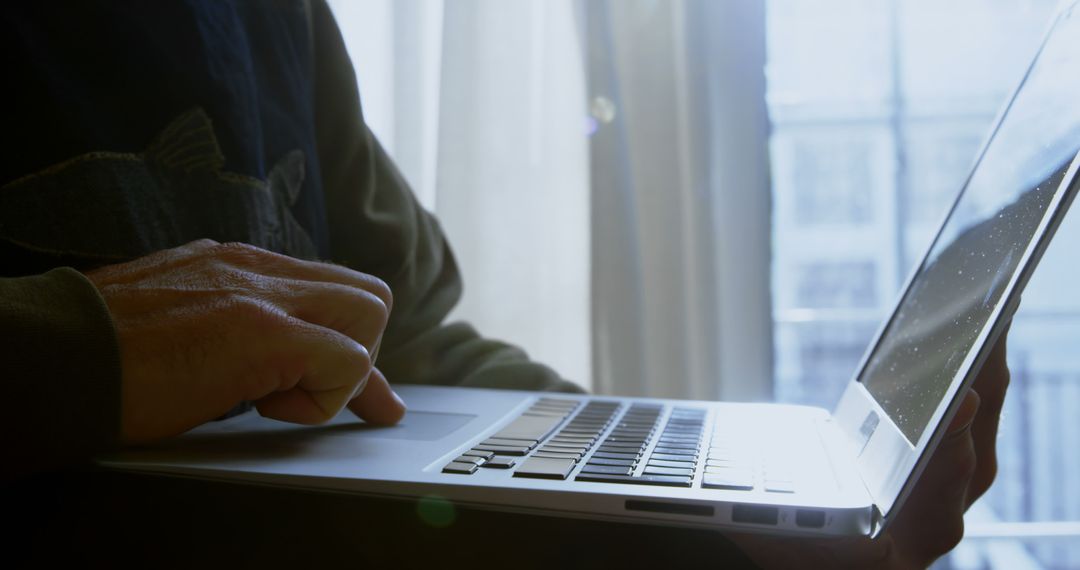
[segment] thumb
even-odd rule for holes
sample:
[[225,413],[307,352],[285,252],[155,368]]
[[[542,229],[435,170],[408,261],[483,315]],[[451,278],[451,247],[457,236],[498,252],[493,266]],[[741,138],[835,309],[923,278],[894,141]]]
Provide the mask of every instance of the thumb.
[[946,437],[962,432],[969,428],[974,421],[981,403],[978,393],[971,389],[967,389],[960,406],[950,424],[946,433]]

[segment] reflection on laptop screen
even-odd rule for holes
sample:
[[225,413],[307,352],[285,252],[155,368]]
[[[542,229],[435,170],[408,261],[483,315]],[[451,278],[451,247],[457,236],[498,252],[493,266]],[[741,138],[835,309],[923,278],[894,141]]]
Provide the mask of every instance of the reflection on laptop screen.
[[1080,14],[1069,14],[1058,22],[972,175],[947,222],[916,275],[859,379],[912,444],[916,445],[993,312],[1048,209],[1080,144]]

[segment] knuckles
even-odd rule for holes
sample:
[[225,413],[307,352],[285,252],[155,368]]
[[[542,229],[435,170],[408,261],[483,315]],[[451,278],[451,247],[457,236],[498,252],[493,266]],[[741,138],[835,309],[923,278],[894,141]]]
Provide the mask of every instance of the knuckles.
[[221,293],[218,303],[219,309],[232,323],[243,324],[261,329],[266,328],[273,330],[287,323],[288,318],[283,312],[277,309],[270,304],[243,293],[232,291],[226,291]]
[[380,296],[373,293],[365,296],[373,306],[374,316],[377,322],[376,323],[380,330],[385,329],[389,321],[390,311],[390,305]]
[[248,267],[266,261],[272,254],[267,251],[246,243],[238,242],[229,242],[211,246],[208,251],[209,255],[215,259],[231,265]]
[[947,516],[943,518],[937,533],[930,539],[932,542],[930,548],[932,551],[931,558],[936,558],[954,549],[962,540],[964,536],[965,526],[962,515],[957,514],[956,516]]
[[355,343],[345,356],[349,367],[359,372],[359,381],[365,381],[371,371],[373,364],[370,354],[366,348],[359,343]]
[[209,249],[216,246],[220,245],[220,243],[212,239],[207,238],[203,238],[191,242],[182,247],[184,247],[191,249],[202,250]]
[[387,283],[378,277],[370,276],[371,288],[370,292],[381,300],[385,308],[387,315],[392,311],[393,303],[393,295],[392,291]]

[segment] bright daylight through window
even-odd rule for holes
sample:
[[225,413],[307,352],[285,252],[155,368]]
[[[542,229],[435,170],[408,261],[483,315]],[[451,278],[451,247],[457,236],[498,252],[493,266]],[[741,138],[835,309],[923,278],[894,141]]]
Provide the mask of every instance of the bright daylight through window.
[[[357,67],[367,119],[426,205],[438,215],[455,249],[467,285],[456,315],[488,335],[513,342],[569,378],[609,394],[799,402],[831,408],[965,178],[991,123],[1032,57],[1056,7],[1057,0],[768,0],[764,3],[691,0],[593,2],[589,0],[340,0],[333,3]],[[1000,472],[992,490],[970,511],[965,542],[939,565],[954,568],[1080,568],[1080,390],[1080,279],[1070,249],[1080,242],[1080,214],[1074,207],[1030,284],[1008,339],[1012,380],[999,439]]]
[[[1000,107],[1032,57],[1057,3],[1051,0],[934,2],[929,0],[844,0],[824,4],[787,0],[768,1],[768,101],[772,126],[771,155],[774,186],[774,248],[773,281],[777,399],[828,406],[835,402],[871,338],[969,172],[975,153]],[[993,489],[969,514],[966,541],[938,566],[945,568],[1074,568],[1080,566],[1080,453],[1080,425],[1074,418],[1080,403],[1080,300],[1075,296],[1076,270],[1069,249],[1076,245],[1080,222],[1074,214],[1065,223],[1028,289],[1008,339],[1012,379],[999,438],[1000,472]]]

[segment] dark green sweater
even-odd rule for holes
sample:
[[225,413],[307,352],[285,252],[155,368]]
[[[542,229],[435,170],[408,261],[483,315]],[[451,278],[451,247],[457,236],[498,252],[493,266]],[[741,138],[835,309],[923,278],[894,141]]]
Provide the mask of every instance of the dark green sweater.
[[461,295],[461,282],[451,251],[434,217],[420,207],[402,177],[364,124],[352,68],[332,15],[323,3],[283,0],[272,2],[74,2],[63,21],[30,4],[5,8],[0,36],[13,67],[16,100],[4,120],[19,148],[4,159],[0,192],[0,347],[6,407],[0,437],[10,465],[5,477],[80,461],[117,444],[122,376],[117,339],[104,301],[80,271],[133,258],[201,238],[246,242],[293,256],[329,260],[380,277],[390,285],[396,298],[378,364],[391,382],[539,389],[574,390],[548,368],[529,361],[520,349],[480,337],[469,325],[443,322]]

